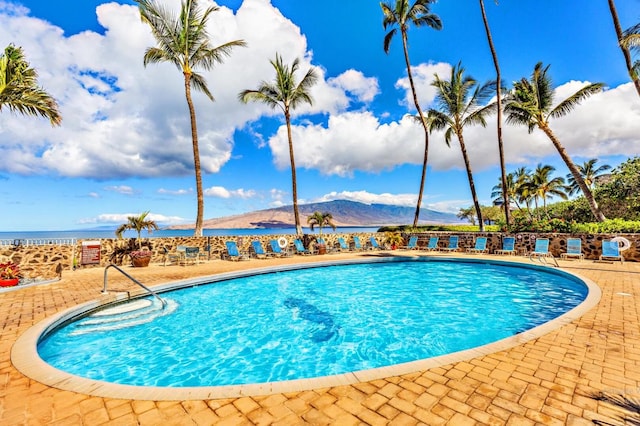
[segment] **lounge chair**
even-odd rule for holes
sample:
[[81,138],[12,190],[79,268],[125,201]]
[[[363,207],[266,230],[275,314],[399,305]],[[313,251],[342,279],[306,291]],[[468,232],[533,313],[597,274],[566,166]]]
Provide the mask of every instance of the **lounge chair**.
[[459,250],[458,243],[459,238],[460,237],[453,235],[449,237],[449,243],[447,247],[440,248],[440,250],[445,251],[452,252],[457,251]]
[[235,241],[226,241],[225,243],[227,250],[227,259],[230,260],[234,261],[243,260],[249,260],[249,256],[246,255],[241,253],[240,252]]
[[343,237],[338,237],[337,241],[338,241],[340,251],[347,251],[345,252],[351,251],[350,247],[349,246],[346,242]]
[[199,263],[199,247],[185,247],[184,254],[184,261],[185,265],[189,263],[195,264],[194,265]]
[[577,258],[579,260],[584,260],[584,254],[582,253],[581,244],[582,240],[579,238],[567,238],[567,250],[565,253],[561,253],[561,259]]
[[617,241],[607,240],[602,240],[602,253],[599,258],[602,261],[615,261],[619,260],[622,264],[624,262],[624,258],[620,252],[620,248]]
[[182,257],[181,253],[177,252],[172,252],[167,246],[163,246],[163,265],[167,267],[167,263],[170,265],[176,264],[174,265],[180,264]]
[[296,254],[305,255],[309,255],[314,254],[305,248],[301,240],[299,239],[294,239],[294,244],[295,252]]
[[428,241],[428,242],[427,246],[423,248],[424,250],[429,251],[437,251],[438,249],[438,245],[439,237],[430,237]]
[[478,237],[475,242],[475,246],[473,248],[469,248],[465,251],[468,253],[475,254],[486,253],[487,251],[487,237]]
[[369,239],[372,251],[373,250],[382,250],[382,248],[378,243],[376,239],[372,236],[370,236]]
[[541,263],[546,264],[548,259],[552,259],[555,265],[559,267],[556,259],[549,250],[549,238],[537,238],[535,244],[534,250],[528,254],[531,261],[535,259],[539,260]]
[[253,252],[254,257],[260,259],[267,259],[267,258],[275,256],[275,254],[274,253],[266,252],[263,247],[261,242],[259,240],[255,240],[253,241],[252,241],[251,245]]
[[363,245],[362,245],[358,236],[353,236],[354,246],[354,250],[357,251],[363,251],[364,249]]
[[418,237],[416,236],[411,236],[406,246],[399,247],[401,248],[399,249],[410,250],[418,250],[419,248],[417,244],[418,240]]
[[337,253],[337,250],[333,247],[332,247],[328,244],[327,243],[323,237],[317,237],[316,240],[317,244],[318,254],[323,254],[321,245],[322,246],[324,246],[324,253],[328,254],[332,254]]
[[270,242],[271,252],[277,257],[288,257],[292,255],[287,251],[283,251],[279,244],[277,240],[273,239]]
[[495,254],[502,255],[516,255],[515,244],[515,237],[503,237],[502,249],[497,250],[496,249]]

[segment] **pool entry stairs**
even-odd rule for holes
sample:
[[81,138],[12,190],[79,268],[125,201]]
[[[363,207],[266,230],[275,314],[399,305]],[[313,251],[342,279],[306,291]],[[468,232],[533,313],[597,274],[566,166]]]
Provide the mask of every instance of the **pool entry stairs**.
[[103,294],[108,294],[107,288],[108,278],[108,271],[112,268],[118,271],[125,276],[133,283],[145,290],[153,298],[145,298],[135,299],[106,308],[95,312],[77,323],[78,328],[72,334],[80,334],[120,329],[150,322],[159,317],[172,313],[176,309],[177,305],[175,302],[169,303],[155,292],[130,275],[115,264],[110,264],[105,267],[104,273]]
[[97,311],[77,323],[77,328],[72,334],[81,334],[115,330],[134,326],[150,322],[159,317],[167,315],[175,311],[177,304],[171,300],[166,300],[165,306],[156,299],[143,298],[134,300]]

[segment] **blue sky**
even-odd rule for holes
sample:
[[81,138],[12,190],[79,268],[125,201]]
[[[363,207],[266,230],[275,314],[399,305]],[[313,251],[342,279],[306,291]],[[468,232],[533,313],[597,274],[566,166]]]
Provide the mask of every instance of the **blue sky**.
[[[300,203],[343,199],[415,206],[419,184],[423,145],[422,129],[407,117],[415,112],[410,97],[400,38],[394,39],[388,56],[383,50],[382,13],[378,2],[367,0],[298,1],[294,0],[219,1],[220,10],[212,15],[210,33],[215,45],[243,38],[249,47],[236,49],[224,63],[204,75],[217,102],[210,102],[203,94],[195,93],[205,194],[205,219],[291,204],[291,176],[283,116],[259,104],[239,104],[237,94],[275,76],[270,61],[278,51],[288,63],[300,57],[302,73],[314,66],[321,77],[312,92],[315,104],[295,110],[293,133]],[[195,222],[196,202],[189,123],[181,72],[169,64],[142,65],[142,55],[155,42],[132,1],[84,0],[80,2],[0,1],[0,46],[21,45],[31,65],[39,71],[41,85],[58,100],[63,117],[62,127],[52,128],[46,120],[0,111],[0,231],[81,229],[123,223],[127,216],[149,210],[152,218],[163,225]],[[587,100],[570,115],[551,123],[555,132],[577,163],[593,158],[613,166],[640,153],[640,100],[628,79],[606,1],[561,2],[551,0],[485,1],[505,83],[529,76],[538,61],[549,65],[559,101],[587,82],[605,82],[606,91]],[[435,73],[446,79],[452,66],[461,61],[467,72],[482,83],[495,76],[477,1],[441,0],[432,9],[443,21],[443,30],[409,29],[410,57],[422,107],[431,107],[435,94],[430,84]],[[431,136],[429,164],[423,207],[452,212],[471,205],[470,191],[456,139],[448,149],[440,132]],[[542,132],[507,126],[504,135],[508,172],[524,165],[532,169],[540,162],[554,165],[560,177],[569,173]],[[491,188],[499,181],[495,121],[492,117],[485,128],[467,128],[465,134],[481,204],[491,204]],[[624,29],[640,21],[640,0],[617,0],[616,5]],[[161,0],[177,9],[179,0]]]

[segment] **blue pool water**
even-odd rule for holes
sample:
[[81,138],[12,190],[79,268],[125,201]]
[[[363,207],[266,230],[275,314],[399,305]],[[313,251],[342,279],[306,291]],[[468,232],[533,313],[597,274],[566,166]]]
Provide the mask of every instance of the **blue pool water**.
[[129,385],[178,387],[227,385],[269,382],[330,375],[373,368],[433,357],[482,345],[528,330],[559,316],[581,303],[587,295],[586,285],[568,276],[533,269],[495,264],[430,261],[404,261],[330,266],[256,275],[171,291],[163,294],[174,311],[149,323],[114,330],[81,332],[91,318],[86,317],[59,328],[43,338],[38,347],[39,354],[48,363],[61,370],[87,378]]

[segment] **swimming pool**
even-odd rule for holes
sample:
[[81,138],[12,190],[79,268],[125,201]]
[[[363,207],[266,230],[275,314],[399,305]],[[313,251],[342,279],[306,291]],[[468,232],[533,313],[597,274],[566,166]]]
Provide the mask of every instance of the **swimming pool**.
[[[570,275],[546,268],[516,266],[498,262],[427,261],[385,259],[381,261],[333,265],[278,272],[264,269],[261,274],[220,280],[211,285],[195,285],[162,294],[176,311],[146,324],[105,331],[81,332],[89,316],[62,326],[52,324],[38,341],[40,356],[56,368],[85,378],[137,387],[169,387],[184,388],[243,385],[261,383],[271,389],[273,383],[327,376],[340,376],[362,372],[361,377],[368,377],[368,372],[470,350],[535,328],[574,309],[587,296],[587,285]],[[80,315],[65,315],[64,322]]]

